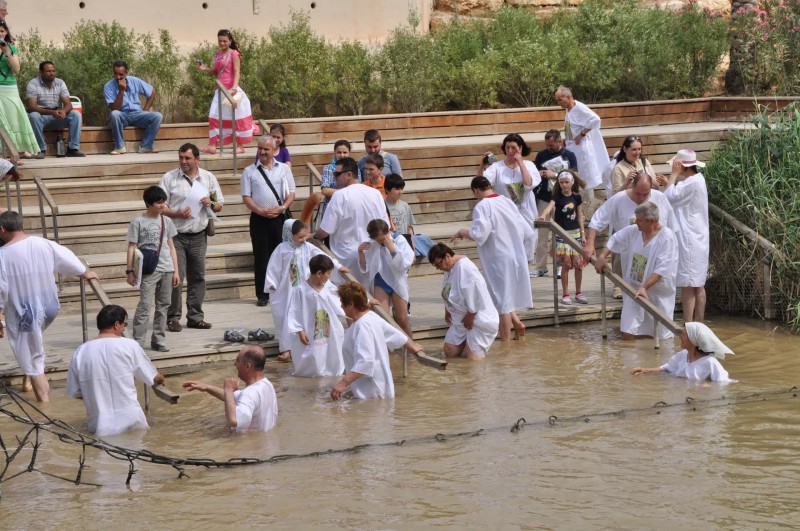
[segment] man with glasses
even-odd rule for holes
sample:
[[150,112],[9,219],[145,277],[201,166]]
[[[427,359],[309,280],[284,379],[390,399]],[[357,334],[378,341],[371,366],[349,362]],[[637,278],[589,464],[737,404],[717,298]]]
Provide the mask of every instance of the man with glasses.
[[127,311],[119,305],[107,305],[101,309],[96,318],[99,333],[96,338],[85,343],[76,350],[68,371],[67,395],[82,399],[86,408],[89,431],[99,436],[114,435],[128,430],[148,428],[147,420],[138,401],[135,381],[139,380],[150,386],[164,383],[165,377],[158,372],[141,347],[135,340],[122,337],[127,324]]
[[366,229],[369,222],[374,219],[381,219],[391,226],[383,198],[378,190],[359,184],[357,163],[352,157],[346,157],[336,162],[336,169],[334,173],[338,190],[331,198],[320,226],[316,233],[316,238],[323,239],[330,236],[330,246],[333,253],[356,277],[363,284],[367,280],[360,271],[358,260],[358,246],[370,239]]
[[0,215],[0,239],[4,244],[0,249],[0,299],[5,315],[5,329],[0,321],[0,338],[7,331],[11,349],[25,375],[23,382],[23,391],[33,390],[38,402],[49,402],[49,383],[44,373],[45,363],[44,330],[54,321],[60,310],[57,287],[54,278],[56,273],[68,276],[80,276],[85,279],[98,279],[96,273],[90,271],[72,251],[54,242],[40,237],[27,235],[23,230],[22,217],[15,211],[7,211]]

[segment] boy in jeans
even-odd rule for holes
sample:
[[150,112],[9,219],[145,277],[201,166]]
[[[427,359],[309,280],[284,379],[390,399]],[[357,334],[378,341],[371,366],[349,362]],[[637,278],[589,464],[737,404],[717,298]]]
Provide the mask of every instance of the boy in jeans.
[[142,195],[147,209],[144,214],[137,216],[129,225],[127,237],[128,244],[127,259],[127,282],[132,286],[136,285],[136,272],[134,268],[134,257],[137,247],[155,250],[160,249],[157,266],[154,272],[142,275],[140,286],[140,300],[134,315],[133,328],[134,339],[144,347],[144,342],[148,325],[151,301],[155,298],[155,313],[153,321],[153,331],[151,337],[151,349],[160,352],[169,352],[165,339],[167,313],[171,300],[172,288],[180,285],[180,278],[175,266],[177,259],[172,237],[178,233],[171,219],[161,214],[166,207],[167,193],[158,186],[149,186]]

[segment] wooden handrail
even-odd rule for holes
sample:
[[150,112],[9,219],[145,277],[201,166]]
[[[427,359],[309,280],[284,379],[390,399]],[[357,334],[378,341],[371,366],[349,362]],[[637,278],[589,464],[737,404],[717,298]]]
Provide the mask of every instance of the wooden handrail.
[[317,169],[311,162],[307,162],[306,164],[311,176],[313,176],[320,185],[322,180],[322,179],[321,175]]
[[774,257],[779,256],[780,252],[774,244],[743,223],[738,220],[714,204],[709,203],[709,212],[713,214],[720,219],[726,222],[735,230],[744,236],[752,243],[758,246],[767,253],[766,259],[771,263]]

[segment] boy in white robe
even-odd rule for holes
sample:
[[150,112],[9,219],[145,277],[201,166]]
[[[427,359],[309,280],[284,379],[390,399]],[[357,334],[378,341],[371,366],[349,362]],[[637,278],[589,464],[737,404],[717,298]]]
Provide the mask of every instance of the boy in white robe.
[[[278,361],[289,361],[291,356],[285,329],[286,317],[292,290],[301,285],[310,277],[309,262],[313,257],[325,254],[322,250],[306,241],[310,235],[308,228],[301,220],[289,219],[284,222],[282,230],[282,242],[275,250],[270,258],[266,273],[264,291],[270,293],[271,308],[280,350]],[[349,269],[342,266],[337,260],[333,262],[338,273],[348,273]],[[335,278],[335,283],[341,283],[341,278],[338,274]]]
[[369,222],[367,229],[370,240],[359,245],[359,269],[367,280],[367,286],[388,313],[394,307],[394,318],[397,323],[409,337],[413,337],[408,315],[409,292],[408,281],[408,272],[414,261],[414,252],[402,234],[390,235],[388,223],[381,219],[376,219]]
[[342,352],[346,371],[342,379],[331,389],[331,399],[338,400],[349,387],[353,395],[358,399],[393,398],[395,393],[389,358],[389,349],[394,350],[405,346],[411,353],[422,352],[422,347],[414,342],[398,329],[388,323],[369,309],[366,290],[356,282],[349,282],[339,287],[338,291],[344,313],[353,322],[346,332]]
[[536,234],[531,226],[522,216],[514,203],[507,198],[494,193],[493,188],[486,177],[475,177],[471,184],[472,191],[479,202],[474,208],[472,227],[468,230],[460,229],[450,241],[467,238],[476,242],[488,289],[499,315],[500,322],[499,333],[501,341],[509,341],[512,325],[515,330],[515,340],[524,336],[525,327],[516,314],[516,309],[533,307],[527,261],[532,260],[535,249]]
[[[596,263],[597,272],[601,274],[611,252],[620,253],[624,280],[637,290],[636,296],[646,298],[671,319],[673,315],[675,302],[675,279],[677,268],[677,242],[674,234],[669,228],[661,226],[658,221],[658,209],[653,203],[647,202],[635,208],[636,225],[631,225],[612,235]],[[620,328],[624,339],[632,339],[638,336],[654,336],[655,319],[628,296],[624,295]],[[658,326],[659,338],[666,339],[673,337],[672,332],[663,326]]]
[[[0,303],[5,314],[5,323],[12,352],[31,385],[37,400],[41,402],[49,402],[49,383],[44,373],[45,363],[45,351],[43,332],[54,320],[60,309],[54,274],[58,273],[69,276],[80,276],[87,280],[98,278],[96,274],[88,269],[70,250],[54,242],[35,236],[29,236],[24,232],[21,215],[13,211],[7,211],[0,215],[0,239],[6,244],[0,248]],[[5,331],[0,321],[0,338]],[[29,390],[26,379],[23,384],[23,390]]]
[[333,261],[327,255],[317,255],[311,259],[309,265],[310,275],[307,281],[293,289],[287,312],[286,335],[289,349],[291,350],[295,376],[309,377],[341,375],[345,369],[342,357],[342,345],[344,338],[344,328],[339,318],[345,317],[335,286],[329,280],[334,267]]

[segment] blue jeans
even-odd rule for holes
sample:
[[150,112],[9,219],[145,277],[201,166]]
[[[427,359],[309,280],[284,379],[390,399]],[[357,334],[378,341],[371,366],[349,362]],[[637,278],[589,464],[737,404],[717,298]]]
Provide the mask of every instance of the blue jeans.
[[82,124],[82,118],[80,113],[73,110],[68,113],[66,119],[58,119],[51,115],[43,115],[37,112],[32,112],[28,114],[29,120],[36,139],[41,151],[46,151],[47,147],[44,135],[44,131],[53,130],[61,131],[65,129],[69,130],[68,148],[77,150],[80,146],[80,140]]
[[154,141],[159,130],[163,119],[162,114],[157,112],[137,111],[124,112],[115,110],[110,112],[109,117],[109,124],[111,128],[115,147],[117,149],[122,149],[125,145],[123,135],[123,130],[125,126],[131,125],[138,128],[144,128],[145,132],[141,142],[141,147],[152,149]]

